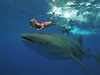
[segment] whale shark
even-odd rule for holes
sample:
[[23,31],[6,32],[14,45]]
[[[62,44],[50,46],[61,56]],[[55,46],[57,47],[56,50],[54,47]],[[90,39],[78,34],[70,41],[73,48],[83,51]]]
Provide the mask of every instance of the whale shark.
[[73,39],[63,35],[50,33],[29,33],[25,34],[21,34],[21,39],[25,45],[26,45],[30,48],[35,52],[41,55],[42,56],[43,56],[50,59],[57,60],[62,60],[71,59],[78,63],[79,64],[81,64],[79,65],[85,69],[83,70],[86,70],[87,71],[89,75],[91,75],[91,71],[90,73],[87,68],[83,65],[81,61],[83,57],[87,57],[86,58],[90,57],[94,57],[96,58],[99,65],[100,65],[100,53],[96,54],[92,54],[89,49],[85,49],[82,47],[83,39],[82,41],[82,37],[81,35],[78,39],[74,40]]

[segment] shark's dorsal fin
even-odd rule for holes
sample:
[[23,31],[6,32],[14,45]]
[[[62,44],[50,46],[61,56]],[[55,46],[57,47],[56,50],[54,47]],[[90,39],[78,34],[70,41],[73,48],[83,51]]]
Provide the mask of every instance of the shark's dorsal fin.
[[77,58],[71,54],[70,57],[76,62],[81,65],[84,69],[85,70],[87,71],[89,75],[91,75],[91,74],[88,70]]
[[83,40],[81,35],[77,40],[81,45],[82,47],[83,43]]

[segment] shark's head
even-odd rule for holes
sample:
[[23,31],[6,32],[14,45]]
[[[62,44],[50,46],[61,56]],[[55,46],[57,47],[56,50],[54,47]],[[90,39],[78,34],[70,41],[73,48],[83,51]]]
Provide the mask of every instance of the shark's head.
[[63,58],[61,57],[65,58],[62,56],[64,52],[62,49],[63,49],[62,44],[64,43],[60,40],[62,39],[58,39],[61,38],[57,36],[57,35],[45,33],[35,33],[33,34],[22,34],[21,37],[23,42],[30,48],[37,53],[41,55],[52,59],[56,59],[59,58],[60,60],[60,57]]
[[42,33],[38,33],[36,34],[22,34],[21,37],[23,41],[26,41],[31,43],[35,43],[43,45],[54,45],[55,43],[55,41],[53,40],[57,39],[51,36],[49,35],[51,34]]

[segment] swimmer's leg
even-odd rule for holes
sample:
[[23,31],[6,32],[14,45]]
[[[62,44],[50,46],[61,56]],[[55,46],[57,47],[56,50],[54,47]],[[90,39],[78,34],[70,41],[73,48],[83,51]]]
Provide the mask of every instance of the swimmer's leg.
[[50,22],[46,22],[45,26],[47,26],[45,27],[49,26],[53,25],[54,19],[54,14],[53,12],[52,17]]
[[66,27],[68,25],[64,24],[64,25],[56,23],[53,23],[53,25],[58,25],[62,27]]
[[54,21],[54,12],[53,12],[51,20],[52,24]]

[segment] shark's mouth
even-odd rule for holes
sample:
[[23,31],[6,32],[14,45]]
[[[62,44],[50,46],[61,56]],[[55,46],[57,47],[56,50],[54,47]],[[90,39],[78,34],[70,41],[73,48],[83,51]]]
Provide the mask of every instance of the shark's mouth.
[[23,36],[22,37],[21,36],[22,40],[25,40],[31,42],[33,41],[27,37]]

